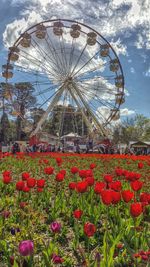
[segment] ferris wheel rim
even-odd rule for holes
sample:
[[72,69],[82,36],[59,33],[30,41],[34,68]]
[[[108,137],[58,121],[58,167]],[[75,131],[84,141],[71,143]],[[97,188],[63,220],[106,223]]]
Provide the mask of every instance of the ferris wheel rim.
[[[33,29],[39,25],[51,22],[60,21],[64,22],[75,23],[79,25],[81,25],[93,31],[94,32],[108,44],[112,51],[118,61],[119,66],[121,74],[122,74],[122,90],[124,93],[124,78],[123,71],[119,58],[117,54],[110,43],[109,43],[105,37],[101,35],[98,31],[87,25],[83,23],[79,22],[75,20],[61,19],[52,19],[54,20],[49,19],[49,20],[42,21],[30,27],[26,30],[18,37],[13,46],[14,46],[18,47],[20,44],[19,40],[20,41],[24,33],[29,32]],[[110,115],[107,119],[104,125],[106,125],[110,122],[112,118],[112,114],[110,114]],[[121,102],[119,102],[116,111],[116,113],[114,112],[113,116],[117,113],[117,109],[118,111],[121,105]],[[9,58],[9,56],[11,52],[9,52],[7,64],[12,61]],[[31,35],[33,33],[32,31]],[[47,27],[48,28],[51,26]],[[65,27],[64,25],[63,27]],[[81,30],[80,31],[81,33]],[[110,59],[110,56],[109,57]],[[116,75],[117,77],[117,74]]]

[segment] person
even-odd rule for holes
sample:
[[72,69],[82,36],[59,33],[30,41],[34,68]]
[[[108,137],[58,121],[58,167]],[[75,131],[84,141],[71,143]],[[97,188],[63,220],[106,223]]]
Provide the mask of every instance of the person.
[[12,153],[15,154],[18,152],[20,152],[20,147],[18,143],[16,141],[13,145],[12,149]]

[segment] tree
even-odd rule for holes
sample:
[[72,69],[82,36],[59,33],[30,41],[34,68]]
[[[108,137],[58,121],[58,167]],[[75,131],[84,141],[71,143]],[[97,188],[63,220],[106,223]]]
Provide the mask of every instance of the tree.
[[9,140],[9,133],[8,129],[9,131],[9,125],[10,127],[8,117],[6,113],[4,112],[1,118],[1,125],[0,138],[2,143],[3,141],[4,145],[5,143],[6,145]]
[[21,140],[21,138],[24,134],[22,131],[22,118],[24,118],[25,112],[29,110],[30,110],[30,108],[35,106],[36,102],[36,98],[33,95],[34,89],[31,83],[27,82],[23,82],[21,83],[16,83],[13,88],[13,93],[15,97],[14,105],[18,111],[19,115],[18,114],[16,122],[17,132],[17,140]]
[[114,143],[118,143],[119,141],[123,143],[129,144],[130,141],[150,141],[150,119],[146,118],[145,116],[138,114],[140,115],[137,115],[133,118],[130,119],[128,118],[118,125],[114,127],[114,132],[113,139]]

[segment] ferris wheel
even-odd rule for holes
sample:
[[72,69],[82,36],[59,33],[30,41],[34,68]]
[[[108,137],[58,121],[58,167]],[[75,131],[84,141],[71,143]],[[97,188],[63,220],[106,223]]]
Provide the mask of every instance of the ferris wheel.
[[[2,66],[2,75],[6,80],[4,91],[5,102],[11,102],[13,109],[11,114],[21,117],[23,121],[27,122],[28,128],[32,135],[36,135],[41,128],[45,120],[53,114],[54,109],[58,106],[63,107],[60,118],[60,125],[58,131],[61,137],[65,110],[69,106],[73,107],[74,112],[80,112],[89,132],[97,131],[101,136],[107,136],[107,125],[113,120],[118,120],[120,116],[120,105],[124,103],[124,78],[122,68],[120,62],[116,53],[108,41],[99,33],[90,27],[82,23],[71,20],[61,19],[55,19],[41,22],[31,27],[21,34],[12,47],[9,48],[7,63]],[[29,85],[33,87],[33,94],[36,99],[36,108],[44,110],[33,131],[30,121],[30,112],[26,108],[22,113],[17,104],[17,97],[12,88],[14,84],[19,84],[20,91],[26,90]]]

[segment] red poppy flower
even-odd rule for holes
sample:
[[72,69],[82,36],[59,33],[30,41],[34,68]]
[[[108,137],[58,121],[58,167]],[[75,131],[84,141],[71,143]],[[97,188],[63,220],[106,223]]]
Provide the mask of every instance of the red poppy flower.
[[125,190],[121,192],[123,200],[124,200],[124,202],[128,203],[129,202],[133,199],[134,195],[134,193],[129,190]]
[[90,169],[94,169],[96,166],[96,164],[95,163],[91,163],[90,165]]
[[84,231],[85,235],[89,237],[93,236],[96,231],[96,226],[93,224],[89,222],[88,222],[84,224]]
[[112,204],[118,204],[119,203],[121,199],[121,195],[120,192],[112,191],[111,195],[112,193]]
[[74,190],[75,190],[76,186],[76,183],[74,182],[70,182],[69,185],[69,189]]
[[56,176],[56,181],[60,182],[64,180],[64,175],[62,173],[58,173]]
[[142,204],[137,202],[136,203],[132,203],[130,206],[130,212],[133,217],[139,217],[137,216],[141,215],[142,211]]
[[88,183],[88,186],[90,186],[94,185],[95,179],[94,181],[94,177],[88,177],[84,180]]
[[53,174],[54,170],[54,168],[52,167],[46,167],[44,170],[45,174],[48,174],[49,175]]
[[78,171],[78,168],[75,166],[71,168],[71,173],[74,174],[78,173],[79,169]]
[[110,205],[112,202],[112,190],[102,190],[101,193],[101,197],[103,204],[108,205]]
[[23,172],[25,173],[22,173],[22,180],[27,180],[30,176],[31,175],[27,172]]
[[24,181],[18,181],[16,184],[16,188],[18,191],[22,191],[25,185]]
[[113,178],[110,174],[106,174],[105,176],[104,174],[104,178],[105,182],[110,183],[112,182]]
[[78,182],[76,185],[76,188],[77,192],[82,193],[86,192],[87,190],[88,185],[86,181],[80,181],[82,182]]
[[143,184],[143,182],[137,180],[135,181],[134,181],[130,183],[132,190],[137,191],[138,191],[142,188]]
[[34,178],[29,178],[27,181],[27,185],[29,188],[33,188],[36,184],[36,179]]
[[45,184],[45,180],[44,179],[41,179],[37,180],[37,187],[42,188],[43,188]]
[[103,182],[96,182],[94,189],[94,191],[96,194],[100,194],[103,189],[105,188],[106,184]]
[[81,210],[77,210],[79,209],[76,210],[73,212],[74,218],[79,219],[80,219],[83,213],[83,211]]
[[5,184],[9,184],[11,182],[12,178],[9,176],[3,176],[3,183]]

